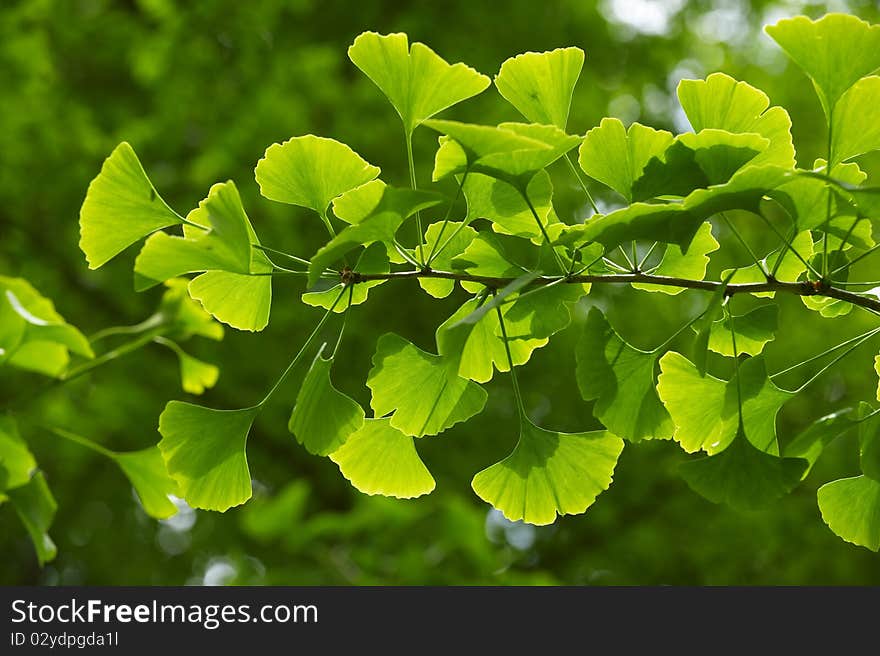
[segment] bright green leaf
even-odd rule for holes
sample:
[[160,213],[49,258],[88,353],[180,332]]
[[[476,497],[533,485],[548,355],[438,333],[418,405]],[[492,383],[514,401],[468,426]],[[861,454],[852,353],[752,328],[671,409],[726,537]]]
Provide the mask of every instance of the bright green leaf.
[[[675,424],[674,438],[688,454],[701,449],[712,455],[722,451],[734,440],[739,422],[737,385],[735,376],[728,382],[709,375],[700,376],[695,365],[676,352],[668,352],[660,360],[661,373],[658,379],[657,392]],[[767,375],[763,358],[759,356],[744,360],[739,367],[743,423],[748,440],[757,448],[772,455],[779,453],[776,437],[775,420],[780,407],[794,395],[774,385]]]
[[[453,260],[461,255],[470,245],[477,236],[477,231],[467,225],[456,222],[447,223],[444,230],[442,223],[438,222],[428,226],[425,237],[424,252],[429,253],[436,252],[430,264],[434,270],[447,271],[453,268]],[[422,289],[435,298],[444,298],[450,295],[454,288],[454,281],[445,279],[420,278],[419,283]],[[442,251],[438,251],[440,247],[444,247]]]
[[702,314],[692,326],[696,333],[692,351],[693,361],[700,376],[705,376],[707,365],[710,336],[713,324],[722,312],[723,306],[726,300],[726,289],[733,274],[729,274],[712,294]]
[[159,229],[182,222],[180,218],[159,196],[146,174],[132,147],[126,142],[121,142],[105,161],[99,174],[90,184],[80,212],[80,248],[85,253],[90,269],[96,269],[132,244]]
[[529,52],[507,59],[494,79],[495,85],[503,97],[531,122],[554,125],[565,131],[573,92],[584,62],[584,52],[575,46],[541,53]]
[[[813,240],[810,231],[805,231],[795,236],[790,243],[791,248],[783,246],[767,255],[762,262],[765,271],[770,272],[776,269],[775,279],[785,282],[796,282],[807,270],[805,263],[813,254]],[[721,275],[725,278],[732,272],[731,284],[766,282],[766,275],[755,263],[735,270],[729,269],[724,270]],[[775,292],[757,292],[752,295],[758,297],[775,297]],[[804,261],[795,255],[795,252],[801,255]]]
[[[510,371],[503,340],[500,336],[500,325],[496,312],[488,312],[474,323],[461,324],[459,323],[479,308],[476,299],[471,299],[464,304],[436,330],[437,351],[442,355],[458,361],[458,375],[480,383],[491,381],[495,370],[502,372]],[[535,349],[545,346],[548,342],[547,338],[540,339],[521,339],[511,340],[509,345],[514,365],[518,366],[527,362]],[[525,333],[529,321],[527,317],[524,325],[505,319],[506,328],[513,333]]]
[[472,487],[478,496],[502,512],[506,518],[512,521],[522,520],[530,524],[545,525],[553,523],[559,515],[580,514],[586,511],[600,493],[610,486],[614,469],[624,444],[621,439],[605,430],[571,434],[545,430],[525,420],[521,425],[520,437],[512,453],[503,460],[476,474],[472,482]]
[[420,123],[447,108],[482,92],[490,83],[489,78],[462,63],[450,65],[424,44],[416,42],[409,46],[406,34],[399,33],[382,35],[372,32],[365,32],[358,36],[348,50],[350,60],[368,76],[385,95],[400,115],[407,133],[411,133]]
[[[503,313],[509,340],[526,340],[547,338],[567,327],[571,321],[571,308],[591,289],[589,284],[562,283],[534,290],[534,293],[521,294],[512,298],[505,306]],[[496,336],[502,337],[500,326]]]
[[847,542],[862,546],[876,552],[880,549],[880,481],[863,476],[834,480],[822,486],[817,492],[818,504],[824,521],[834,533]]
[[288,427],[290,431],[310,454],[325,456],[333,452],[344,443],[349,436],[364,425],[365,413],[358,403],[335,388],[332,383],[330,373],[334,360],[333,356],[324,358],[323,347],[316,356],[302,384],[289,420]]
[[[493,230],[502,234],[513,235],[530,239],[543,239],[543,234],[522,194],[507,182],[477,173],[469,173],[463,187],[468,207],[467,222],[482,218],[491,221]],[[559,221],[553,210],[552,202],[553,186],[548,174],[542,170],[532,179],[527,188],[527,195],[541,222],[545,227]]]
[[795,168],[795,151],[792,141],[791,120],[786,110],[779,106],[770,107],[770,100],[765,93],[745,82],[738,81],[723,73],[713,73],[704,80],[681,80],[677,90],[679,101],[692,127],[698,132],[705,129],[718,129],[736,133],[757,133],[771,141],[769,147],[750,161],[750,165],[772,164],[788,168]]
[[[758,306],[742,315],[734,315],[732,323],[736,338],[736,346],[738,354],[759,355],[763,350],[764,346],[775,338],[775,332],[778,327],[778,306],[774,304]],[[714,352],[730,357],[734,356],[733,341],[731,334],[731,317],[726,316],[712,323],[708,344],[708,348]]]
[[660,158],[673,141],[673,135],[667,131],[657,130],[634,122],[627,131],[620,119],[604,117],[599,126],[589,131],[579,149],[579,163],[584,172],[592,178],[605,184],[619,193],[631,203],[633,183],[641,177],[648,162],[655,158]]
[[399,498],[414,498],[431,492],[435,486],[435,481],[417,453],[413,439],[391,426],[389,418],[367,419],[362,428],[351,435],[343,445],[329,456],[338,465],[342,474],[357,490],[370,495],[377,494]]
[[189,220],[197,219],[204,222],[204,230],[188,225],[185,237],[172,236],[164,232],[158,232],[150,236],[135,261],[135,290],[141,291],[172,278],[188,273],[215,270],[244,274],[251,273],[252,252],[251,241],[253,230],[243,208],[237,188],[232,181],[212,185],[208,195],[189,216]]
[[634,442],[644,439],[667,439],[672,438],[674,427],[668,413],[658,398],[654,382],[654,372],[659,353],[639,350],[625,342],[614,330],[598,308],[592,308],[589,314],[575,352],[577,361],[576,376],[581,395],[586,400],[596,400],[592,413],[613,433]]
[[146,513],[150,516],[157,519],[165,519],[177,513],[177,507],[169,498],[169,494],[176,494],[178,490],[177,482],[169,476],[161,451],[155,445],[138,451],[130,452],[112,452],[111,456],[122,470],[133,486]]
[[377,418],[392,413],[390,425],[409,436],[418,437],[437,434],[481,412],[486,402],[487,394],[479,385],[459,376],[456,370],[456,361],[422,351],[404,339],[392,333],[388,333],[379,338],[367,382],[372,394],[371,405]]
[[813,80],[826,115],[830,118],[839,98],[861,78],[880,68],[880,25],[871,25],[855,16],[833,13],[814,21],[802,16],[781,20],[774,25],[768,25],[764,29],[782,48],[797,65]]
[[348,146],[335,140],[311,135],[294,137],[281,144],[275,143],[267,149],[255,168],[255,177],[263,196],[272,200],[307,207],[324,216],[331,201],[338,196],[379,176],[380,169],[369,164]]
[[[768,194],[774,199],[778,201],[795,222],[799,231],[812,230],[824,225],[827,215],[829,187],[823,179],[799,171],[797,175]],[[836,164],[831,170],[831,177],[843,183],[857,185],[864,181],[867,176],[856,163]],[[812,173],[825,174],[825,160],[816,159]],[[832,195],[832,216],[839,214],[852,214],[851,210],[839,211],[835,204],[836,195]]]
[[833,113],[831,156],[832,165],[865,153],[880,149],[880,76],[870,76],[862,79],[854,84],[840,99]]
[[159,429],[162,439],[158,444],[170,475],[179,485],[184,498],[192,507],[223,512],[229,508],[243,503],[251,497],[251,480],[246,457],[246,444],[249,430],[259,408],[255,407],[235,410],[217,410],[178,401],[170,401],[159,418]]

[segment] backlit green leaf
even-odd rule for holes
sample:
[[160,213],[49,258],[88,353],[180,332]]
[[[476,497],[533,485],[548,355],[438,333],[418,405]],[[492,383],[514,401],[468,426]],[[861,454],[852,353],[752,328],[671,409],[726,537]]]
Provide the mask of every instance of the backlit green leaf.
[[198,359],[188,354],[181,350],[177,351],[179,361],[181,380],[183,390],[188,393],[198,395],[211,388],[216,384],[219,376],[219,368],[216,366]]
[[149,237],[135,261],[135,288],[139,291],[149,288],[166,280],[188,273],[215,270],[244,274],[250,273],[252,259],[250,238],[253,230],[243,208],[237,189],[232,181],[213,185],[208,195],[189,216],[189,220],[204,221],[204,231],[189,225],[185,237],[172,236],[164,232],[157,232]]
[[342,474],[357,490],[370,495],[377,494],[400,498],[414,498],[431,492],[435,486],[435,481],[417,453],[413,438],[392,427],[388,418],[376,419],[367,419],[362,428],[350,435],[346,442],[329,456],[339,467]]
[[[734,315],[732,323],[736,338],[737,352],[741,354],[758,355],[763,351],[764,346],[775,338],[775,333],[778,327],[778,305],[773,304],[759,306],[741,315]],[[728,315],[712,323],[708,344],[708,348],[713,351],[729,357],[734,356],[733,339],[731,335],[731,319]]]
[[157,519],[165,519],[177,513],[177,506],[169,499],[169,495],[178,493],[177,483],[169,475],[159,447],[153,446],[138,451],[128,452],[113,452],[111,456],[122,470],[133,486],[144,509],[148,515]]
[[310,135],[305,135],[272,145],[266,150],[263,158],[259,160],[255,169],[255,177],[263,196],[272,200],[310,208],[320,215],[325,214],[331,201],[338,196],[379,176],[380,168],[371,165],[345,144],[332,139]]
[[[498,233],[513,235],[530,239],[543,239],[543,234],[522,194],[507,182],[477,173],[469,173],[463,187],[468,207],[467,222],[482,218],[491,221],[493,230]],[[527,188],[527,195],[541,222],[545,226],[559,221],[553,210],[552,202],[553,186],[548,174],[542,170],[532,179]]]
[[573,91],[584,63],[584,53],[579,47],[569,47],[541,53],[529,52],[507,59],[502,65],[494,80],[495,85],[503,97],[531,122],[554,125],[562,129],[566,128]]
[[826,15],[815,21],[803,16],[785,19],[764,28],[798,66],[813,80],[826,115],[830,118],[838,100],[857,81],[880,67],[880,25],[871,25],[855,16],[834,13]]
[[[472,314],[478,307],[477,300],[471,299],[464,304],[436,330],[437,351],[442,355],[458,361],[458,375],[482,383],[490,381],[496,369],[501,372],[510,371],[503,340],[500,336],[500,325],[496,312],[488,312],[475,323],[458,325],[460,321]],[[545,346],[548,342],[547,338],[540,339],[523,339],[511,340],[509,344],[514,365],[518,366],[527,362],[535,349]],[[507,329],[513,333],[525,333],[528,325],[528,318],[524,325],[504,319]]]
[[257,407],[234,410],[217,410],[178,401],[170,401],[159,418],[159,429],[162,439],[158,444],[170,475],[178,484],[184,498],[192,507],[223,512],[229,508],[244,503],[252,496],[251,481],[246,455],[246,442],[251,425],[258,411]]
[[742,167],[768,148],[769,140],[757,134],[737,134],[717,129],[704,129],[697,133],[685,133],[678,135],[660,156],[652,158],[646,163],[641,175],[632,182],[632,198],[637,201],[646,200],[660,196],[686,196],[695,190],[725,183]]
[[147,176],[132,147],[126,142],[121,142],[105,161],[99,174],[90,184],[80,212],[80,248],[85,253],[90,269],[96,269],[132,244],[159,229],[182,222],[180,218],[160,197]]
[[558,516],[584,513],[599,494],[610,486],[614,469],[624,444],[621,439],[606,431],[567,434],[543,429],[523,420],[518,442],[512,453],[503,460],[477,473],[472,482],[472,487],[478,496],[502,512],[506,518],[512,521],[522,520],[529,524],[544,525],[553,523]]
[[[436,270],[447,271],[453,268],[453,260],[460,256],[469,246],[477,235],[477,231],[467,225],[455,222],[448,222],[444,230],[443,224],[438,222],[430,225],[426,231],[424,249],[425,253],[440,252],[431,260],[431,267]],[[420,278],[419,283],[422,289],[435,298],[444,298],[453,292],[455,281],[443,279]],[[438,250],[443,247],[442,251]]]
[[333,452],[344,443],[349,436],[364,425],[365,413],[358,403],[335,388],[332,383],[330,373],[334,360],[333,356],[324,358],[322,348],[316,356],[302,384],[287,427],[310,454],[325,456]]
[[[561,283],[513,296],[504,306],[503,313],[509,340],[526,340],[547,338],[567,327],[571,321],[571,309],[590,289],[590,284]],[[502,335],[499,325],[498,336]]]
[[5,492],[12,505],[28,533],[34,546],[40,567],[54,559],[57,553],[57,548],[48,533],[57,509],[57,504],[46,482],[42,472],[37,471],[28,483]]
[[740,428],[735,438],[721,453],[682,463],[679,471],[686,482],[693,490],[714,503],[724,503],[737,510],[744,511],[760,510],[786,494],[798,484],[807,465],[807,461],[799,458],[782,458],[756,449]]
[[[770,272],[776,270],[775,277],[778,281],[791,282],[796,282],[807,270],[803,260],[808,261],[813,254],[813,238],[808,230],[795,236],[790,243],[790,248],[783,246],[767,255],[762,261],[765,271]],[[729,269],[724,270],[721,275],[726,278],[732,272],[731,284],[766,282],[766,275],[755,263],[735,270]],[[775,297],[775,291],[752,293],[757,297]],[[795,253],[801,254],[801,258],[796,257]]]
[[698,132],[704,129],[718,129],[736,133],[757,133],[771,141],[769,147],[750,161],[750,165],[773,164],[788,168],[795,167],[795,150],[792,142],[791,120],[786,110],[779,106],[770,107],[770,100],[764,92],[744,82],[738,81],[723,73],[713,73],[704,80],[681,80],[678,86],[677,93],[680,103],[694,130]]
[[673,135],[667,131],[657,130],[634,122],[627,131],[620,119],[604,117],[599,126],[589,131],[579,149],[579,163],[584,172],[592,178],[605,184],[619,193],[630,202],[633,198],[632,189],[633,183],[641,177],[648,162],[654,158],[660,158],[673,141]]
[[455,104],[480,93],[490,85],[490,79],[462,63],[450,65],[424,44],[415,42],[409,47],[407,35],[400,33],[381,35],[374,32],[365,32],[358,36],[348,50],[350,60],[369,77],[387,97],[402,119],[406,131],[410,133],[426,119]]
[[660,402],[655,389],[654,373],[659,353],[639,350],[625,342],[614,330],[598,308],[592,308],[589,314],[575,352],[577,361],[576,376],[581,395],[586,400],[596,400],[592,413],[613,433],[634,442],[644,439],[668,439],[672,437],[674,427],[667,411]]
[[842,162],[865,153],[880,149],[880,76],[871,76],[862,79],[854,84],[840,99],[833,113],[831,155],[832,165]]
[[[726,382],[710,375],[700,376],[695,365],[676,352],[668,352],[660,360],[661,372],[658,378],[657,392],[675,424],[674,438],[688,454],[701,449],[711,455],[723,451],[735,438],[739,421],[736,377]],[[781,406],[794,395],[779,388],[768,378],[763,358],[759,356],[744,360],[739,366],[743,421],[746,436],[755,447],[772,455],[779,454],[775,425],[776,416]]]
[[379,338],[367,382],[372,394],[371,405],[377,418],[392,413],[389,424],[405,434],[415,437],[437,434],[481,412],[486,402],[487,394],[480,386],[458,375],[455,361],[425,352],[393,333],[388,333]]
[[863,475],[855,477],[836,480],[822,486],[817,492],[818,504],[823,520],[836,535],[848,542],[876,551],[880,550],[880,482]]
[[[826,222],[829,188],[825,180],[800,173],[768,194],[780,203],[796,223],[798,231],[817,229]],[[836,164],[831,171],[831,177],[848,184],[857,185],[864,181],[867,176],[855,163]],[[813,173],[825,174],[825,160],[817,159],[814,163]],[[852,211],[843,212],[838,210],[832,201],[832,216],[843,213],[852,214]],[[836,197],[832,195],[832,200],[835,201]]]

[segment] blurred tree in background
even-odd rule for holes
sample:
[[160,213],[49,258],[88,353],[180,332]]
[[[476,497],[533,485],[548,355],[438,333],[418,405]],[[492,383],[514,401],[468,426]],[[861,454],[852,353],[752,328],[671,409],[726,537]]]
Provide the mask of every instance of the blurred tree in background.
[[[406,155],[399,124],[385,100],[346,57],[346,48],[362,30],[405,31],[452,62],[461,60],[490,76],[512,54],[577,44],[588,56],[573,102],[569,132],[583,134],[607,115],[678,131],[689,129],[674,95],[678,81],[722,70],[759,88],[791,112],[799,165],[808,167],[825,149],[821,107],[804,76],[760,29],[784,16],[846,11],[877,23],[880,12],[870,0],[826,3],[723,0],[572,0],[420,3],[277,0],[186,2],[179,0],[7,0],[0,9],[0,154],[0,274],[27,277],[73,323],[89,333],[106,326],[137,323],[153,312],[162,292],[133,293],[130,253],[91,273],[77,247],[79,206],[104,157],[123,139],[133,144],[165,199],[177,209],[194,208],[214,182],[233,178],[263,242],[308,257],[324,242],[321,224],[303,210],[259,197],[252,169],[268,145],[305,132],[329,136],[351,145],[392,183],[407,185]],[[41,571],[9,505],[0,507],[0,584],[176,584],[189,583],[294,584],[879,584],[880,562],[874,554],[841,541],[819,520],[815,494],[818,484],[856,470],[857,450],[844,441],[830,450],[801,487],[770,511],[746,515],[710,503],[690,491],[674,470],[685,455],[672,443],[647,443],[625,450],[613,485],[588,512],[542,528],[508,522],[470,493],[471,475],[508,451],[515,439],[515,408],[507,379],[491,382],[486,412],[424,445],[423,456],[437,479],[437,491],[415,502],[362,496],[350,487],[330,460],[308,456],[286,429],[296,381],[289,382],[288,404],[276,404],[259,418],[248,445],[256,498],[222,515],[183,508],[170,520],[156,523],[144,514],[118,470],[106,460],[35,427],[27,435],[60,504],[52,533],[60,549],[57,559]],[[30,412],[44,424],[61,423],[113,449],[137,449],[157,442],[157,418],[167,400],[181,397],[174,354],[151,346],[38,398]],[[572,349],[590,303],[605,308],[614,324],[638,346],[656,345],[700,305],[700,295],[642,300],[652,319],[625,312],[628,290],[602,290],[581,301],[575,323],[522,369],[525,400],[536,421],[548,416],[557,430],[599,427],[575,388]],[[256,400],[321,314],[299,302],[302,280],[277,280],[272,325],[259,335],[228,330],[224,342],[199,344],[194,354],[221,366],[220,380],[203,401],[213,407],[238,407]],[[376,338],[390,330],[430,349],[435,327],[461,303],[457,295],[439,302],[418,293],[414,282],[383,286],[353,313],[334,376],[340,389],[366,405],[370,396],[364,384]],[[782,410],[778,427],[783,443],[842,398],[869,398],[876,383],[865,371],[839,368]],[[781,324],[791,335],[765,351],[772,367],[781,368],[827,347],[823,330],[854,334],[869,327],[861,317],[801,320],[800,299],[782,299]],[[488,124],[518,118],[492,89],[446,114],[451,118]],[[569,177],[558,175],[555,202],[560,218],[572,223],[590,214]],[[0,401],[36,393],[42,381],[0,372]],[[424,130],[416,134],[418,177],[427,181],[437,137]],[[708,275],[741,263],[717,258]],[[880,175],[878,158],[862,162],[870,176]],[[770,248],[771,241],[755,227],[749,238]],[[600,205],[611,201],[595,184]]]

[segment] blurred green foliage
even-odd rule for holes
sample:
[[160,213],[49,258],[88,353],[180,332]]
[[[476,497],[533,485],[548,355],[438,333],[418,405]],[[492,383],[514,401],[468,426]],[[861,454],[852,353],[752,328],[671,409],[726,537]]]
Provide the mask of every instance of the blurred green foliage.
[[[194,207],[215,181],[234,179],[263,243],[308,257],[323,243],[323,226],[305,211],[260,199],[252,170],[267,145],[305,132],[335,137],[381,167],[385,180],[405,186],[408,175],[400,125],[385,100],[345,57],[346,48],[362,30],[404,31],[452,62],[461,60],[491,76],[514,53],[577,44],[588,54],[571,110],[570,132],[583,134],[607,114],[664,128],[687,129],[673,95],[678,80],[722,70],[764,90],[792,114],[799,165],[808,166],[824,151],[821,108],[806,78],[759,29],[783,16],[844,10],[877,23],[879,11],[870,0],[831,3],[742,1],[511,0],[507,3],[279,0],[188,2],[180,0],[7,0],[0,9],[0,153],[0,273],[28,278],[70,322],[91,334],[104,326],[137,323],[152,313],[162,292],[133,293],[130,252],[97,272],[88,272],[78,242],[77,214],[89,181],[118,141],[131,141],[166,201],[181,211]],[[52,534],[60,549],[57,559],[41,571],[9,505],[0,507],[0,584],[180,584],[184,583],[309,584],[879,584],[880,568],[876,555],[838,540],[819,519],[814,490],[828,480],[858,471],[854,439],[833,445],[800,488],[770,511],[746,515],[709,503],[690,491],[675,472],[684,456],[674,443],[648,443],[626,447],[612,486],[588,512],[540,529],[503,520],[470,492],[472,474],[507,453],[516,439],[515,409],[508,379],[496,376],[485,413],[424,444],[422,454],[437,479],[436,492],[415,502],[366,497],[353,490],[328,459],[309,456],[287,431],[287,417],[305,368],[301,366],[285,397],[259,417],[247,448],[257,493],[251,503],[223,514],[183,511],[158,524],[143,513],[115,466],[86,449],[62,442],[36,425],[56,423],[116,450],[138,449],[157,442],[157,417],[167,400],[181,397],[174,354],[151,346],[33,401],[21,426],[60,505]],[[573,348],[590,303],[602,306],[618,330],[637,346],[656,347],[701,305],[703,297],[691,291],[674,298],[642,294],[638,314],[630,311],[633,290],[601,291],[581,303],[575,323],[524,366],[521,380],[530,416],[559,431],[599,428],[575,386]],[[271,326],[259,335],[228,330],[224,342],[199,344],[194,355],[221,365],[219,384],[203,400],[213,407],[239,407],[256,401],[321,314],[299,302],[302,281],[278,279]],[[353,315],[334,375],[337,386],[365,405],[369,397],[364,383],[377,336],[392,330],[428,350],[435,327],[455,310],[462,297],[431,300],[412,282],[379,287]],[[783,444],[811,421],[847,402],[874,396],[871,351],[863,348],[781,412],[778,431]],[[798,361],[870,326],[861,313],[830,321],[804,311],[798,298],[781,299],[781,338],[765,351],[772,371]],[[492,89],[446,114],[452,118],[488,124],[517,117]],[[574,221],[589,213],[572,179],[555,169],[556,208],[563,220]],[[42,381],[0,372],[0,400],[30,398]],[[426,130],[414,135],[418,178],[428,182],[436,138]],[[747,237],[767,252],[776,245],[755,221]],[[709,276],[748,260],[713,259]],[[878,159],[861,161],[876,182]]]

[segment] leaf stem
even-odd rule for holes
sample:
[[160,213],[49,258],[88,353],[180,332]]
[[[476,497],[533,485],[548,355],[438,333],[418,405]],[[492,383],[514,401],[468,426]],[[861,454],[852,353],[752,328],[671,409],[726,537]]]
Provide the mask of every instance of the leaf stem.
[[62,428],[46,426],[43,426],[44,429],[54,434],[67,440],[78,444],[107,457],[113,458],[117,455],[112,451],[93,441]]
[[510,371],[513,388],[521,421],[528,421],[513,361],[509,345],[509,341],[503,316],[500,309],[500,305],[495,307],[500,325],[504,345]]
[[595,214],[600,214],[600,211],[587,187],[586,183],[583,179],[579,170],[572,161],[570,152],[565,154],[565,159],[570,169],[579,183],[585,195]]
[[108,337],[119,335],[136,334],[143,332],[146,330],[160,326],[166,321],[161,313],[156,313],[140,323],[128,326],[114,326],[102,329],[89,336],[88,341],[93,344]]
[[[425,264],[429,268],[434,259],[439,255],[449,242],[445,242],[443,246],[438,251],[437,248],[449,222],[452,210],[459,198],[468,175],[470,169],[466,169],[458,185],[455,196],[449,205],[438,235],[430,251]],[[452,236],[458,235],[457,229]]]
[[763,262],[759,259],[732,222],[726,215],[726,213],[722,212],[719,215],[725,223],[729,230],[734,234],[737,239],[745,249],[755,264],[766,278],[769,278],[768,273],[765,268]]
[[567,270],[561,258],[552,245],[552,241],[549,236],[544,225],[539,217],[535,208],[528,196],[527,190],[520,189],[520,194],[526,202],[544,238],[545,242],[551,250],[553,254],[561,273],[567,276]]
[[[412,143],[412,131],[405,128],[405,138],[408,162],[409,174],[411,187],[413,190],[417,189],[417,184],[415,172]],[[423,242],[424,237],[422,227],[420,211],[415,212],[418,235],[419,266],[423,268],[426,266],[425,261]]]
[[854,350],[880,332],[880,327],[871,331],[859,340],[857,341],[821,369],[802,385],[793,392],[799,393],[820,377],[830,368]]
[[299,361],[332,314],[336,306],[346,292],[344,287],[337,296],[330,308],[326,312],[282,374],[262,400],[253,407],[261,407],[267,403],[273,396],[287,378],[292,370]]
[[786,374],[805,365],[820,359],[852,343],[871,336],[877,329],[872,330],[844,341],[834,346],[829,348],[824,351],[805,360],[790,366],[769,376],[772,379]]
[[861,260],[870,255],[879,249],[880,249],[880,244],[876,244],[876,245],[872,247],[852,260],[843,265],[840,266],[829,272],[828,272],[827,276],[832,276],[837,273],[851,266],[855,263]]

